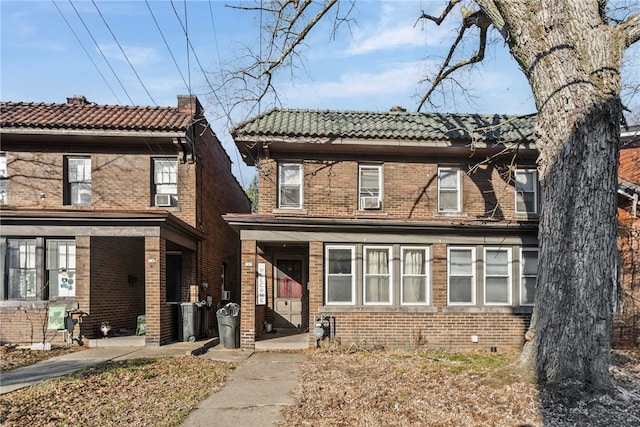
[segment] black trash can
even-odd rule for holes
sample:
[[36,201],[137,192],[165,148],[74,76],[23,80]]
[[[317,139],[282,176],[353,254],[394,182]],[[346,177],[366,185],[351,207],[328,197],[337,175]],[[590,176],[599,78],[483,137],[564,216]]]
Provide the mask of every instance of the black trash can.
[[197,303],[185,302],[180,304],[179,310],[178,339],[179,341],[184,342],[188,341],[191,342],[195,341],[200,335],[202,317],[200,312],[201,304]]
[[216,314],[217,316],[219,339],[224,348],[240,348],[240,342],[239,311],[239,305],[235,303],[229,303],[218,310]]

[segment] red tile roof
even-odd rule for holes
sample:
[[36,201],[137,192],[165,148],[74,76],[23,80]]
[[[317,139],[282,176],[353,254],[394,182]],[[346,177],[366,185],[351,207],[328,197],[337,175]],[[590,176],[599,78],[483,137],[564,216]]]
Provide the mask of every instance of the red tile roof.
[[99,105],[88,102],[82,96],[68,99],[69,103],[63,104],[23,102],[0,102],[0,127],[5,128],[72,129],[80,129],[160,131],[177,131],[184,130],[190,125],[193,115],[174,107],[125,106],[107,105]]

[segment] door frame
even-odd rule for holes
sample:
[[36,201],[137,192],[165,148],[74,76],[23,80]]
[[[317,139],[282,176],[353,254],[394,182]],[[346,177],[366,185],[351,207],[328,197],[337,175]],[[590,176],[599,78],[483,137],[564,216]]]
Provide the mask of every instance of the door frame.
[[301,301],[302,305],[301,314],[301,323],[300,330],[305,332],[308,328],[309,317],[308,313],[309,309],[308,270],[308,256],[302,255],[283,253],[276,253],[273,258],[272,271],[271,302],[270,303],[275,314],[278,281],[277,278],[278,262],[284,260],[293,260],[301,262],[301,274],[302,294]]

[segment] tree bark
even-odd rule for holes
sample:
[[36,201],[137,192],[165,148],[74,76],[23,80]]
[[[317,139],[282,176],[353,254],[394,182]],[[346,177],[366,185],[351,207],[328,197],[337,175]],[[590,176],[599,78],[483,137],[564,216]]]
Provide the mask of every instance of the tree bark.
[[540,383],[564,387],[607,388],[611,385],[609,371],[614,290],[617,278],[617,237],[616,204],[619,127],[622,115],[619,72],[625,43],[613,27],[604,24],[597,2],[570,2],[559,0],[500,1],[478,0],[478,4],[492,15],[501,17],[501,32],[530,82],[538,110],[537,141],[540,151],[538,162],[541,189],[540,246],[537,290],[533,316],[520,362]]

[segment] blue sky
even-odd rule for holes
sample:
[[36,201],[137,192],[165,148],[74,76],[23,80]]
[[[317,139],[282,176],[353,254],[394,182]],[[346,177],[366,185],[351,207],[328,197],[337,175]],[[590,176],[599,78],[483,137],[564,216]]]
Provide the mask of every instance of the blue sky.
[[[247,185],[255,171],[243,165],[229,134],[230,127],[251,113],[237,108],[231,113],[223,90],[212,92],[222,80],[222,71],[240,65],[248,48],[260,47],[259,14],[227,6],[249,5],[251,1],[182,1],[178,0],[96,1],[79,0],[31,1],[0,1],[1,51],[0,98],[4,101],[22,101],[62,103],[70,96],[80,94],[99,104],[176,106],[176,94],[195,93],[206,108],[208,117],[234,164],[233,169],[241,184]],[[415,111],[425,72],[433,69],[447,52],[448,42],[455,33],[455,19],[444,27],[415,25],[421,11],[438,14],[445,1],[358,1],[352,15],[356,22],[344,27],[332,38],[329,22],[308,35],[299,66],[292,72],[284,70],[275,77],[282,107],[386,111],[395,104]],[[437,107],[437,111],[524,114],[536,111],[529,86],[505,47],[499,41],[488,49],[486,63],[457,76],[459,83],[471,90],[468,97],[457,95]],[[195,52],[188,51],[184,27]],[[263,111],[271,106],[265,103]]]

